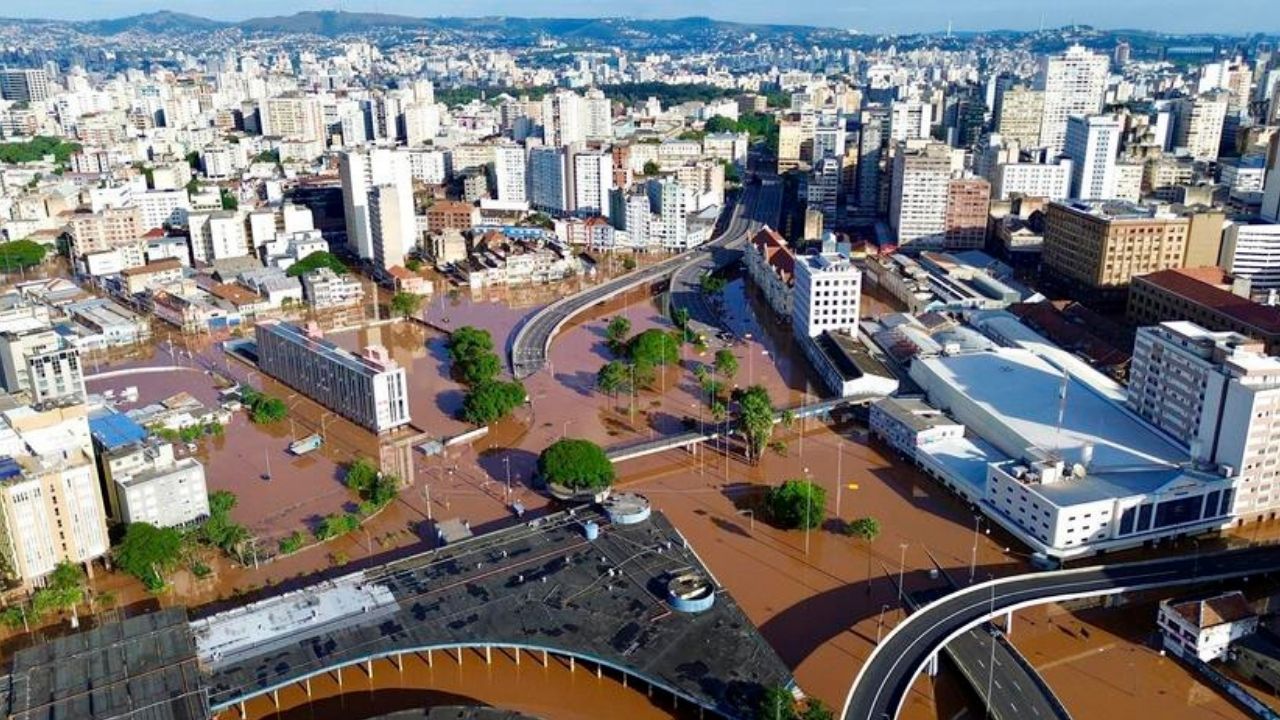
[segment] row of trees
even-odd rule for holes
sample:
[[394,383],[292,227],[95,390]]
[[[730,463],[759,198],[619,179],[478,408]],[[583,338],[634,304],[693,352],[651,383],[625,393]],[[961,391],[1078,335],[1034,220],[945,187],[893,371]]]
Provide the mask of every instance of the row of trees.
[[503,381],[498,379],[503,363],[495,352],[491,335],[487,331],[471,326],[463,326],[454,331],[449,340],[448,348],[455,378],[469,387],[462,408],[463,420],[478,425],[487,425],[502,419],[527,399],[524,385],[518,381]]
[[201,546],[219,549],[243,562],[244,545],[251,539],[248,529],[230,519],[230,513],[237,503],[236,495],[227,491],[216,491],[209,496],[210,514],[205,521],[193,529],[160,528],[147,523],[132,523],[126,526],[124,536],[113,552],[117,567],[138,578],[150,591],[157,592],[166,587],[165,575],[186,561],[194,568],[204,566],[196,560],[196,552]]
[[41,264],[47,255],[48,248],[44,245],[28,239],[21,239],[0,243],[0,272],[12,273]]
[[48,136],[37,136],[26,142],[12,142],[0,143],[0,164],[14,164],[40,161],[45,155],[52,155],[58,164],[64,165],[69,161],[70,157],[81,149],[80,145],[76,143],[66,142],[60,138]]
[[248,412],[251,421],[255,424],[267,424],[283,420],[288,414],[288,406],[280,399],[255,390],[245,385],[241,389],[241,400]]

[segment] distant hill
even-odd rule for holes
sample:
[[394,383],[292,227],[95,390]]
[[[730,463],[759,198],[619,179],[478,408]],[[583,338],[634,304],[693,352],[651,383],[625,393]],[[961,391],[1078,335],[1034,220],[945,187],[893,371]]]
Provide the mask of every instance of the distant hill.
[[119,18],[69,23],[79,30],[88,34],[108,36],[133,31],[149,32],[155,34],[205,32],[225,28],[230,24],[189,14],[164,11],[149,13]]

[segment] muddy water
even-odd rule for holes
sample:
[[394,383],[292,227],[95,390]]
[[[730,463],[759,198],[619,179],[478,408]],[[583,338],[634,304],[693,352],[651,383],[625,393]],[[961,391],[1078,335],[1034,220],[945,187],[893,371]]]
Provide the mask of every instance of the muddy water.
[[[278,708],[270,696],[260,697],[246,704],[246,717],[286,720],[357,720],[401,709],[460,704],[485,704],[516,710],[548,720],[594,720],[599,717],[644,720],[698,717],[697,711],[674,705],[670,696],[656,690],[650,697],[644,684],[608,672],[597,678],[594,666],[578,662],[571,673],[567,660],[551,657],[545,667],[541,655],[522,652],[517,666],[513,650],[494,649],[488,664],[482,651],[463,651],[461,665],[455,652],[434,651],[428,666],[426,654],[404,654],[400,668],[390,658],[374,662],[372,680],[364,665],[344,669],[340,687],[335,672],[311,680],[311,699],[301,682],[280,692]],[[231,709],[218,716],[221,720],[241,720],[239,709]]]

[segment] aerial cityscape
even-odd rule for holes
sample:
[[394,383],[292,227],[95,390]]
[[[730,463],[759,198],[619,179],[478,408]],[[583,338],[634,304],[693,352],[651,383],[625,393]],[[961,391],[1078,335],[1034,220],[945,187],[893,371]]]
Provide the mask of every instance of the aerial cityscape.
[[1074,8],[909,0],[887,8],[554,1],[535,14],[501,0],[450,9],[392,0],[272,9],[236,2],[15,3],[0,17],[0,712],[14,720],[474,719],[1051,720],[1135,717],[1280,720],[1280,16],[1256,1],[1077,3]]

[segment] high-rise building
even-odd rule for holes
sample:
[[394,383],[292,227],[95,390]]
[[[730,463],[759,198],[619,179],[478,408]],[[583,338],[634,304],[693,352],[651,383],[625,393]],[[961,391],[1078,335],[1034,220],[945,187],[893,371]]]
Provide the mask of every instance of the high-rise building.
[[1072,167],[1071,197],[1085,199],[1109,199],[1114,197],[1116,157],[1119,151],[1121,128],[1120,120],[1112,116],[1073,116],[1068,119],[1064,155],[1071,159]]
[[0,530],[5,540],[0,546],[8,573],[25,584],[36,583],[53,571],[60,562],[83,564],[105,556],[109,549],[106,516],[95,464],[85,405],[64,405],[41,411],[27,406],[11,408],[1,412],[5,433],[10,439],[5,458],[0,459]]
[[1110,61],[1106,56],[1095,54],[1080,46],[1073,46],[1060,54],[1042,57],[1035,87],[1044,93],[1042,119],[1039,143],[1047,148],[1051,157],[1061,153],[1065,144],[1068,118],[1074,115],[1094,116],[1102,109]]
[[582,107],[585,137],[589,140],[609,140],[613,137],[612,114],[612,103],[599,88],[593,88],[587,92],[585,97],[582,101]]
[[846,256],[835,252],[825,252],[815,255],[794,256],[794,284],[792,308],[793,332],[801,339],[816,337],[827,331],[846,331],[856,329],[859,321],[861,289],[861,272]]
[[0,73],[0,98],[14,102],[38,102],[50,99],[50,85],[46,71],[42,69],[2,69]]
[[890,107],[889,131],[892,142],[901,142],[926,139],[930,137],[932,122],[932,106],[917,99],[912,99],[894,102]]
[[943,236],[943,245],[948,249],[975,249],[984,247],[990,208],[990,184],[984,178],[951,178],[948,183]]
[[1176,124],[1175,143],[1176,147],[1185,148],[1194,159],[1201,161],[1212,161],[1217,159],[1230,97],[1226,93],[1218,92],[1187,98],[1180,98],[1176,104]]
[[946,213],[949,185],[952,175],[951,151],[942,144],[931,144],[920,150],[899,150],[894,160],[889,220],[899,246],[917,245],[925,247],[942,247],[946,227]]
[[369,196],[374,187],[385,185],[393,186],[400,196],[396,206],[401,218],[400,227],[402,247],[413,247],[416,236],[413,218],[414,210],[410,153],[386,148],[347,150],[340,157],[340,171],[348,247],[360,257],[369,259],[374,257],[373,237],[369,212]]
[[494,148],[494,175],[496,196],[499,201],[517,203],[526,203],[528,198],[527,189],[528,184],[525,147],[517,145],[499,145]]
[[1261,218],[1268,221],[1280,223],[1280,132],[1272,135],[1268,148],[1264,181],[1263,195],[1259,213]]
[[1072,174],[1072,161],[1064,159],[1055,164],[1011,163],[996,165],[992,199],[1009,200],[1014,193],[1028,197],[1040,197],[1052,200],[1063,200],[1069,196]]
[[257,324],[255,331],[259,369],[302,393],[331,410],[376,433],[386,432],[410,423],[405,370],[392,360],[384,346],[370,346],[360,355],[356,355],[324,339],[317,325],[303,327],[271,321]]
[[828,156],[817,161],[807,180],[807,206],[818,211],[829,220],[834,220],[840,207],[842,172],[841,160],[837,157]]
[[1004,140],[1017,143],[1021,148],[1035,148],[1040,146],[1040,136],[1044,106],[1044,92],[1017,85],[1004,91],[999,104],[1000,112],[996,119],[996,129]]
[[879,204],[881,167],[886,121],[884,108],[866,109],[861,114],[859,127],[857,176],[854,206],[861,215],[874,215]]
[[245,217],[239,210],[220,210],[212,213],[191,213],[188,217],[190,250],[194,261],[209,264],[219,260],[248,256],[252,254],[252,246],[246,230]]
[[324,115],[317,97],[297,94],[264,98],[260,107],[261,130],[263,135],[304,142],[313,142],[322,141],[325,137]]
[[79,349],[58,332],[46,327],[27,330],[12,330],[0,332],[0,367],[5,390],[10,393],[28,392],[33,402],[40,402],[71,397],[84,399],[86,395]]
[[1234,277],[1248,279],[1252,293],[1267,293],[1280,290],[1280,224],[1265,223],[1231,222],[1225,227],[1218,265]]
[[545,145],[559,147],[585,142],[587,138],[583,99],[575,93],[567,90],[561,90],[544,97],[542,101],[542,120]]
[[1280,359],[1266,355],[1261,343],[1234,332],[1213,332],[1191,322],[1179,321],[1138,328],[1129,375],[1128,406],[1188,448],[1193,460],[1215,464],[1223,476],[1236,479],[1233,510],[1237,522],[1272,516],[1280,501],[1280,467],[1269,460],[1280,437]]
[[[406,215],[401,204],[403,198],[399,188],[392,185],[379,185],[369,190],[368,201],[368,211],[373,249],[373,260],[379,268],[388,269],[404,265],[406,253],[414,248],[416,236],[412,206]],[[406,227],[402,224],[407,220],[411,223]]]
[[533,207],[541,211],[556,214],[563,214],[570,211],[572,175],[568,165],[568,154],[565,148],[559,147],[542,146],[530,148],[528,156],[528,200]]
[[580,215],[601,215],[609,218],[610,210],[608,200],[613,178],[612,158],[611,153],[603,151],[574,153],[573,161],[574,212]]

